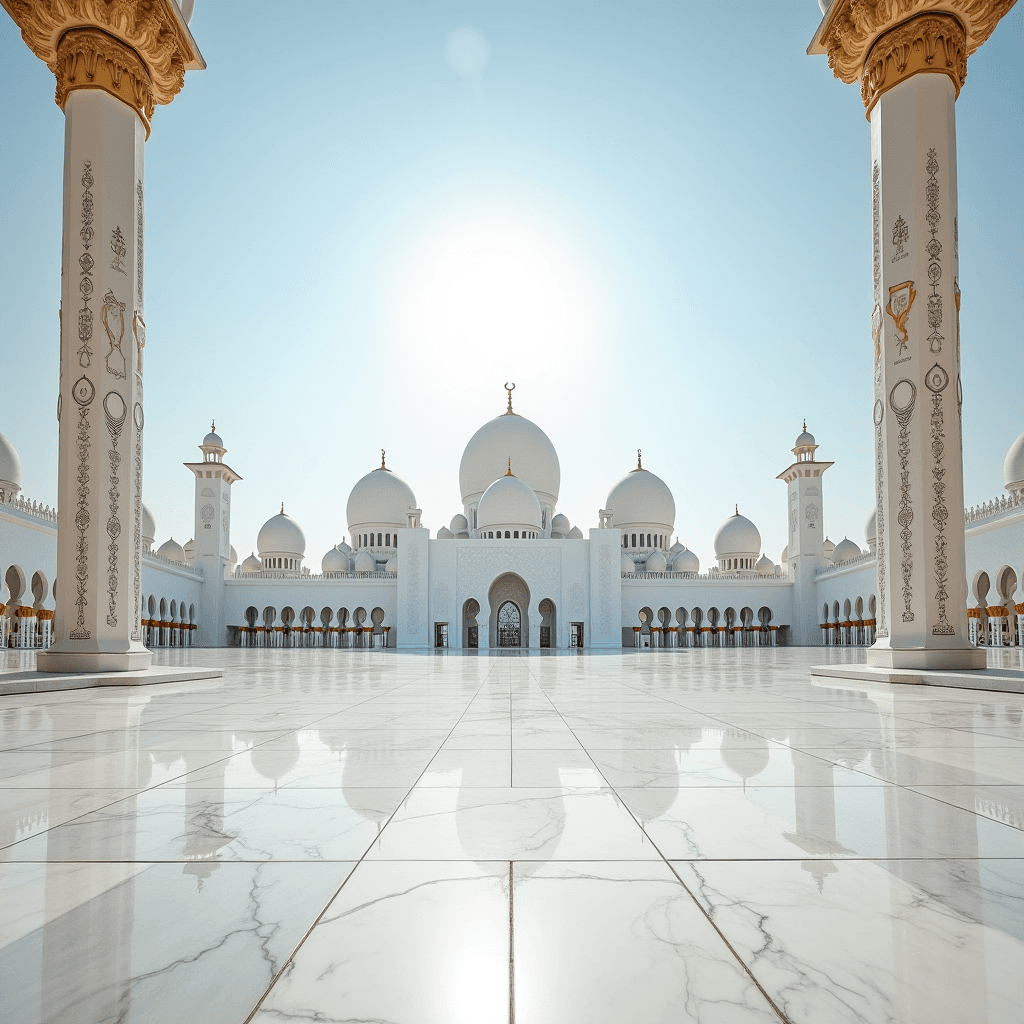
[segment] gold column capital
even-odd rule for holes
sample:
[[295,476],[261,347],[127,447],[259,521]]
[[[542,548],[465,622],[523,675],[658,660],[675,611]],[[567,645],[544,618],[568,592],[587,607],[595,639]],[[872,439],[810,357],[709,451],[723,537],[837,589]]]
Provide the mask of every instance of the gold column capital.
[[966,76],[966,60],[990,37],[999,21],[1013,7],[1016,0],[833,0],[808,48],[808,54],[826,54],[835,76],[848,84],[861,83],[864,102],[869,111],[884,91],[913,74],[924,71],[941,72],[952,78],[958,93]]
[[148,128],[154,104],[169,104],[183,87],[185,71],[205,68],[205,63],[174,0],[0,0],[19,28],[24,42],[37,57],[44,61],[57,78],[56,102],[63,108],[69,93],[78,88],[102,88],[139,111]]

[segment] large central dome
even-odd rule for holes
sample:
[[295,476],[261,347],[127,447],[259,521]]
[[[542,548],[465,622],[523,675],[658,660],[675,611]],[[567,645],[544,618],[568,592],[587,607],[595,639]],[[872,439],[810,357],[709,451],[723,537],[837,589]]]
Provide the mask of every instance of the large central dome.
[[556,452],[549,438],[535,423],[510,411],[484,424],[471,438],[464,452],[460,468],[460,486],[463,504],[468,505],[477,500],[492,483],[506,474],[510,459],[516,476],[527,483],[538,496],[542,503],[556,505],[560,486],[560,467]]

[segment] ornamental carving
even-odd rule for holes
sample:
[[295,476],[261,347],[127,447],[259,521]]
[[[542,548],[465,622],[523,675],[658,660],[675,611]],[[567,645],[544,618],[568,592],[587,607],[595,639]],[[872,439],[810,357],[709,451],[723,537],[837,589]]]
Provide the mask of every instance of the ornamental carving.
[[833,0],[807,52],[827,54],[834,76],[850,85],[860,80],[867,63],[878,56],[873,50],[880,37],[919,15],[935,12],[955,16],[963,34],[963,50],[961,84],[966,76],[966,58],[975,52],[989,37],[1002,17],[1010,10],[1016,0]]
[[873,46],[866,60],[861,81],[862,99],[869,114],[879,96],[916,73],[933,72],[946,74],[952,80],[957,97],[967,75],[966,35],[958,19],[947,14],[923,14],[885,33]]
[[[205,64],[173,0],[4,0],[4,6],[21,30],[23,41],[35,55],[45,62],[58,79],[57,101],[62,107],[67,92],[62,93],[62,75],[69,73],[64,59],[75,54],[76,74],[79,54],[86,59],[90,45],[99,58],[116,60],[120,79],[126,74],[145,84],[149,94],[148,117],[152,114],[153,104],[169,104],[182,88],[186,69],[202,69]],[[92,37],[105,35],[116,50],[116,58],[97,48],[101,44],[95,39],[86,45],[79,30],[87,30]],[[145,111],[141,96],[137,107]],[[126,87],[136,88],[130,80]],[[114,72],[113,67],[100,73]],[[71,88],[81,87],[76,81]]]

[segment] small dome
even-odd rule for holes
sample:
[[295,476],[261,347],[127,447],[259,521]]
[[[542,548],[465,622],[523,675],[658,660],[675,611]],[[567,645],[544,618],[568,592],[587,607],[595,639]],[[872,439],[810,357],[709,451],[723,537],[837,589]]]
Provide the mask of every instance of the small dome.
[[506,474],[493,482],[484,492],[479,501],[477,513],[478,529],[499,526],[528,526],[540,532],[542,515],[540,504],[535,493],[528,483],[514,475]]
[[345,542],[343,541],[336,545],[338,550],[346,554],[350,555],[353,549]]
[[211,424],[211,431],[203,438],[202,447],[224,448],[223,440],[215,430],[215,424]]
[[523,416],[509,412],[486,423],[477,430],[465,448],[459,471],[460,487],[463,504],[467,504],[483,493],[492,482],[503,474],[511,457],[516,474],[536,493],[545,495],[553,505],[557,501],[560,484],[560,465],[554,446],[541,428]]
[[860,557],[863,553],[856,543],[848,539],[843,539],[834,549],[832,553],[832,562],[836,564]]
[[468,521],[465,515],[458,514],[452,518],[449,528],[452,534],[457,536],[461,533],[468,533]]
[[607,498],[604,508],[612,510],[612,526],[625,527],[637,524],[657,524],[667,527],[666,532],[671,533],[675,518],[675,503],[669,487],[656,475],[639,466],[614,485]]
[[364,549],[357,555],[354,565],[354,571],[359,572],[371,572],[376,571],[376,562],[374,558],[368,551]]
[[759,575],[771,576],[775,575],[776,568],[773,562],[764,554],[755,564],[755,569]]
[[761,537],[755,525],[747,518],[739,514],[737,509],[736,513],[725,521],[715,535],[714,544],[716,558],[734,555],[756,556],[761,550]]
[[236,550],[233,545],[229,545],[229,563],[232,568],[238,563],[238,558]]
[[160,556],[174,562],[186,563],[186,552],[172,537],[158,548],[157,553]]
[[396,573],[397,575],[399,558],[397,551],[386,563],[385,570],[390,573]]
[[282,553],[302,558],[305,551],[305,536],[300,526],[284,512],[282,504],[282,511],[266,522],[259,532],[257,539],[257,549],[261,557],[270,554]]
[[579,527],[573,527],[568,534],[568,539],[578,540],[579,539],[583,539],[584,536],[582,532]]
[[551,529],[552,533],[559,533],[563,535],[568,534],[571,528],[570,522],[565,514],[559,513],[553,517],[551,524]]
[[415,495],[406,481],[389,469],[381,465],[363,477],[353,487],[347,503],[347,519],[350,532],[354,532],[363,524],[386,525],[401,527],[406,526],[408,509],[417,507]]
[[674,556],[680,553],[685,550],[685,546],[677,540],[671,547],[670,550],[670,554]]
[[677,554],[673,562],[673,571],[679,573],[692,573],[697,574],[700,570],[700,564],[699,559],[692,550],[685,549]]
[[789,556],[788,543],[784,548],[780,556],[780,562],[784,565],[788,564]]
[[0,433],[0,489],[6,492],[8,496],[12,493],[17,493],[22,488],[22,466],[20,458],[14,446],[6,436]]
[[667,571],[667,562],[663,553],[659,550],[656,550],[647,557],[645,568],[647,572],[663,572]]
[[831,561],[835,545],[826,535],[826,537],[823,543],[824,556]]
[[324,555],[321,564],[321,569],[322,573],[330,573],[347,572],[349,567],[348,556],[335,546]]
[[620,558],[620,571],[626,573],[632,574],[635,573],[636,569],[635,565],[631,558],[623,551]]
[[805,422],[803,431],[798,436],[794,444],[794,448],[811,447],[816,447],[816,442],[814,436],[807,431]]
[[152,512],[146,504],[142,502],[142,537],[144,548],[148,550],[151,548],[156,536],[156,522]]
[[[1024,432],[1013,443],[1008,450],[1004,460],[1003,471],[1004,488],[1012,493],[1016,491],[1024,490]],[[0,467],[0,477],[4,476],[3,471]]]
[[240,571],[243,573],[256,573],[261,572],[263,568],[262,563],[254,552],[242,562]]
[[451,530],[443,526],[437,531],[437,540],[444,540],[453,539],[454,535]]
[[866,521],[865,528],[865,540],[870,549],[875,546],[877,539],[877,507],[871,509],[871,511]]
[[185,557],[188,562],[192,562],[195,557],[195,544],[194,539],[190,539],[184,546]]

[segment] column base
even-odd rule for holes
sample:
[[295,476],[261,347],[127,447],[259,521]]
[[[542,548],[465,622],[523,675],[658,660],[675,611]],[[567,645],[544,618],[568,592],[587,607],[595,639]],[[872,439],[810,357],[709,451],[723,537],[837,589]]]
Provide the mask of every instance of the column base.
[[40,651],[37,656],[37,671],[62,674],[79,673],[141,672],[150,669],[152,662],[152,653],[144,649],[139,651],[121,652],[72,652],[48,650]]
[[982,648],[970,647],[958,649],[898,649],[874,646],[866,650],[866,664],[871,667],[883,669],[898,670],[967,671],[985,669],[987,662],[986,650]]

